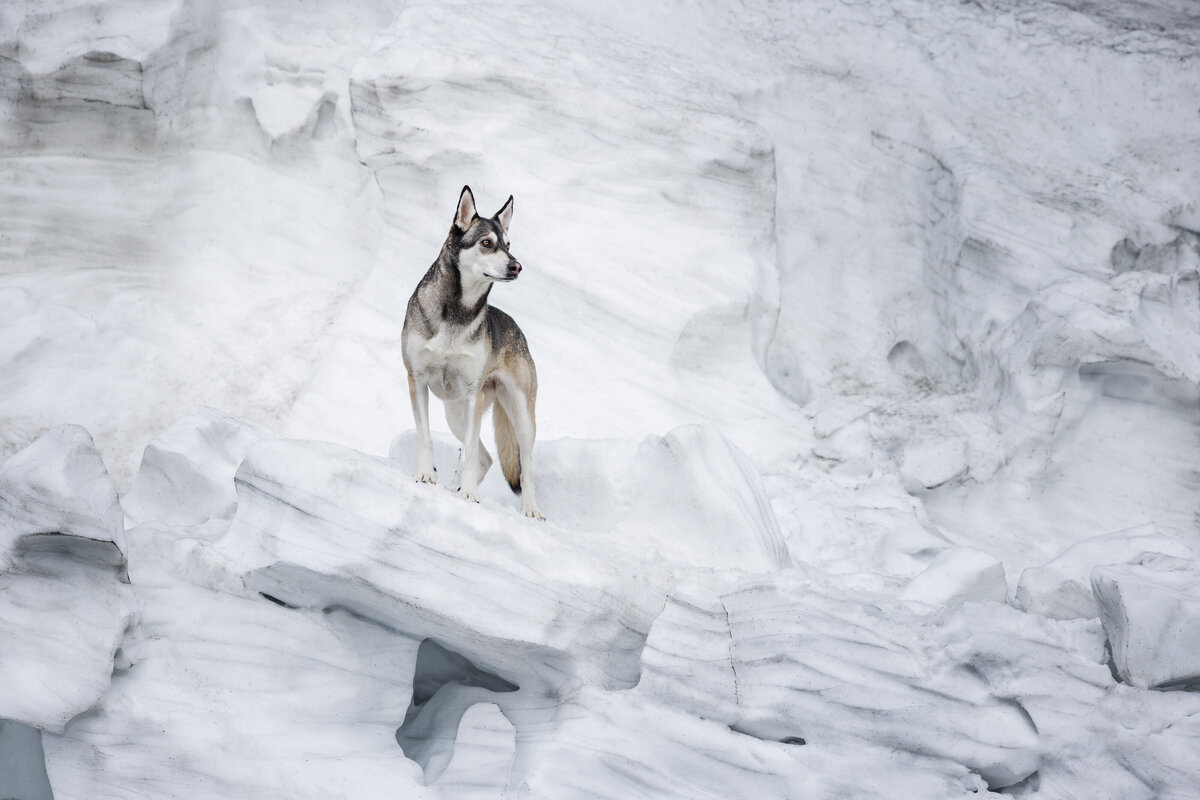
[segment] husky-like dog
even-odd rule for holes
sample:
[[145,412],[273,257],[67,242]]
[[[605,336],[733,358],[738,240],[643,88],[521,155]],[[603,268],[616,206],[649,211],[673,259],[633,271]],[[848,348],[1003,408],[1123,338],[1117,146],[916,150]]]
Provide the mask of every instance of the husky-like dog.
[[442,399],[449,428],[462,443],[460,495],[477,502],[478,485],[493,461],[479,439],[483,413],[494,403],[493,420],[497,450],[503,472],[512,490],[522,496],[525,516],[542,519],[535,500],[532,461],[535,427],[536,371],[524,335],[512,318],[487,302],[493,283],[515,281],[522,268],[509,251],[508,231],[514,209],[511,195],[494,217],[480,218],[470,188],[464,185],[449,233],[438,256],[409,299],[402,334],[402,346],[418,440],[417,481],[435,483],[429,421],[428,390]]

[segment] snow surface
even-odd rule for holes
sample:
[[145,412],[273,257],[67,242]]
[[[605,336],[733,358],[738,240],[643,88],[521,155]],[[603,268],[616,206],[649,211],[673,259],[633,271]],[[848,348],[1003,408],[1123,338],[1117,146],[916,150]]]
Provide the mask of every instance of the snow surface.
[[[1200,573],[1200,12],[1187,0],[1111,4],[1084,0],[877,0],[486,3],[16,1],[0,8],[0,797],[53,798],[962,797],[988,788],[1024,798],[1200,796],[1196,575]],[[514,194],[513,249],[526,270],[490,297],[524,329],[539,370],[537,477],[545,524],[526,520],[495,469],[473,506],[454,497],[457,444],[434,412],[439,487],[414,485],[415,447],[398,336],[408,295],[437,253],[464,183],[488,210]]]

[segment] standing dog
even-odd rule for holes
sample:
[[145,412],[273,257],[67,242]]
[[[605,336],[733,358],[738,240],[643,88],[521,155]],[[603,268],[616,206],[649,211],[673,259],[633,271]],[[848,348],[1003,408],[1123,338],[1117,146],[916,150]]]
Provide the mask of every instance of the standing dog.
[[428,390],[443,401],[448,426],[463,444],[460,495],[477,502],[478,485],[493,461],[479,439],[483,414],[495,400],[493,416],[497,449],[503,473],[513,491],[522,495],[525,516],[542,519],[535,500],[532,463],[535,428],[536,370],[523,333],[511,317],[486,302],[493,283],[515,281],[522,268],[509,251],[508,230],[514,208],[512,196],[493,218],[479,218],[471,189],[464,185],[450,232],[439,255],[409,299],[402,335],[402,350],[418,437],[417,481],[435,483],[429,423]]

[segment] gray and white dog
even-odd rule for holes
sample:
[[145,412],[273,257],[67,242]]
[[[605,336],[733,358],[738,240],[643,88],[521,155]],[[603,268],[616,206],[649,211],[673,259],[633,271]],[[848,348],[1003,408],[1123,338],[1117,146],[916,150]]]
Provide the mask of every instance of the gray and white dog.
[[428,390],[442,399],[448,425],[462,444],[460,495],[477,502],[478,486],[493,461],[479,439],[483,413],[494,403],[493,420],[497,449],[503,473],[511,488],[522,496],[525,516],[542,519],[535,500],[532,459],[535,430],[536,371],[524,334],[510,316],[487,304],[493,283],[515,281],[522,268],[509,251],[508,231],[514,209],[512,196],[493,218],[480,218],[470,189],[464,185],[449,234],[439,254],[409,299],[402,335],[402,346],[418,440],[417,481],[435,483],[429,423]]

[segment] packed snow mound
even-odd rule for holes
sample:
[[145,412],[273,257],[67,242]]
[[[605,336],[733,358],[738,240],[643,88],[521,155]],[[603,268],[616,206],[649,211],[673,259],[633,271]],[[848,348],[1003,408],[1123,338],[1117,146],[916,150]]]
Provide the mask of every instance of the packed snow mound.
[[723,721],[735,730],[764,740],[845,750],[882,741],[904,752],[928,758],[923,767],[948,779],[964,766],[982,777],[991,788],[1008,787],[1025,779],[1040,766],[1038,733],[1024,710],[1010,698],[996,697],[984,676],[956,657],[936,653],[933,642],[944,633],[937,625],[921,623],[895,606],[886,617],[861,600],[837,598],[823,586],[786,574],[774,579],[741,581],[718,595],[680,595],[655,625],[647,645],[648,683],[697,715]]
[[52,430],[0,466],[0,640],[0,670],[5,676],[5,690],[0,693],[0,717],[54,731],[62,731],[69,721],[98,702],[107,691],[116,656],[127,630],[136,620],[137,604],[126,575],[125,540],[117,494],[88,432],[77,426],[62,426]]
[[1004,569],[1000,561],[986,552],[974,548],[960,547],[943,550],[926,569],[915,577],[899,594],[899,598],[918,610],[935,610],[970,601],[1005,602],[1008,594]]
[[62,425],[52,429],[32,444],[0,465],[0,546],[6,551],[15,546],[20,538],[41,534],[55,534],[82,538],[109,545],[114,551],[109,558],[118,563],[123,561],[125,552],[123,516],[118,496],[90,434],[82,426]]
[[1140,688],[1194,686],[1200,685],[1200,562],[1194,559],[1181,559],[1159,554],[1141,556],[1135,563],[1095,567],[1090,576],[1109,643],[1114,667],[1124,681]]
[[[551,521],[567,528],[590,532],[593,538],[645,558],[661,561],[665,567],[732,569],[769,572],[791,565],[791,557],[755,464],[714,427],[693,425],[679,427],[662,436],[648,436],[638,444],[625,440],[540,440],[535,447],[535,472],[540,493],[546,493],[543,510]],[[459,444],[443,436],[435,442],[435,471],[455,485]],[[408,432],[392,444],[391,458],[412,474],[415,470],[415,434]],[[511,505],[511,493],[496,468],[485,480],[482,496],[491,503]]]
[[[133,586],[145,612],[122,646],[128,662],[113,674],[111,686],[91,712],[75,719],[62,736],[44,737],[46,765],[55,798],[163,797],[181,794],[180,781],[185,779],[187,796],[212,800],[242,795],[274,799],[378,796],[392,786],[412,797],[437,797],[420,793],[420,768],[406,758],[393,737],[412,696],[411,680],[419,642],[393,633],[342,610],[306,612],[284,608],[254,593],[217,587],[238,585],[237,576],[225,572],[207,549],[215,533],[202,525],[192,529],[147,524],[130,529]],[[228,520],[208,524],[226,527]]]
[[[124,640],[124,660],[94,713],[75,719],[66,734],[46,742],[49,779],[64,796],[112,796],[131,786],[153,795],[177,779],[169,764],[189,752],[195,797],[219,797],[230,785],[251,786],[260,797],[321,797],[339,786],[408,788],[413,796],[486,797],[524,785],[531,797],[627,796],[630,791],[667,790],[681,777],[673,772],[592,783],[633,758],[648,768],[647,753],[729,750],[728,760],[693,766],[689,796],[784,797],[812,779],[861,790],[878,778],[835,779],[836,764],[820,768],[801,752],[808,743],[840,752],[899,749],[917,760],[901,774],[934,796],[1017,783],[1038,768],[1037,733],[1013,698],[995,692],[987,678],[954,657],[935,656],[942,629],[897,607],[881,616],[870,600],[844,598],[790,568],[750,569],[704,564],[706,537],[700,537],[697,563],[667,559],[645,536],[636,491],[627,509],[601,511],[628,479],[661,475],[651,487],[720,488],[708,501],[716,532],[761,545],[760,533],[774,530],[741,458],[717,433],[691,428],[637,442],[546,442],[551,470],[581,464],[572,496],[598,511],[590,526],[574,527],[569,518],[537,523],[490,499],[468,504],[444,487],[415,483],[409,466],[332,444],[263,437],[251,444],[235,473],[227,460],[209,458],[245,441],[248,428],[204,413],[190,415],[163,435],[167,443],[184,441],[175,458],[161,460],[164,444],[148,446],[146,469],[161,486],[191,486],[200,501],[220,500],[226,482],[236,491],[236,510],[190,524],[155,519],[130,529],[131,579],[148,612]],[[654,733],[655,747],[634,753],[622,745],[624,731],[666,714],[679,729]],[[187,737],[161,737],[161,729],[189,708]],[[171,469],[195,477],[197,463],[211,466],[207,480],[173,484]],[[84,752],[101,753],[107,768],[90,771]],[[662,459],[676,466],[678,476],[661,476]],[[455,455],[447,440],[439,440],[439,458]],[[586,792],[569,774],[589,775]],[[827,675],[841,675],[832,692]]]
[[638,681],[640,651],[650,624],[664,603],[664,593],[635,562],[615,563],[599,557],[585,534],[504,515],[414,480],[409,470],[338,446],[273,440],[255,445],[238,471],[239,509],[217,549],[245,579],[248,586],[288,604],[319,609],[338,607],[416,637],[433,639],[499,675],[564,692],[580,681],[608,688],[628,688]]
[[1022,572],[1016,591],[1016,601],[1024,610],[1060,619],[1067,619],[1100,616],[1100,609],[1093,590],[1092,576],[1094,568],[1103,565],[1114,565],[1134,562],[1143,554],[1160,554],[1187,559],[1197,558],[1197,553],[1187,540],[1161,532],[1155,525],[1145,525],[1086,539],[1073,545],[1042,566],[1031,567]]
[[238,504],[232,477],[252,445],[261,439],[274,437],[271,432],[262,427],[207,408],[195,408],[147,445],[135,481],[121,502],[124,512],[134,521],[154,520],[179,525],[193,525],[215,518],[230,518]]

